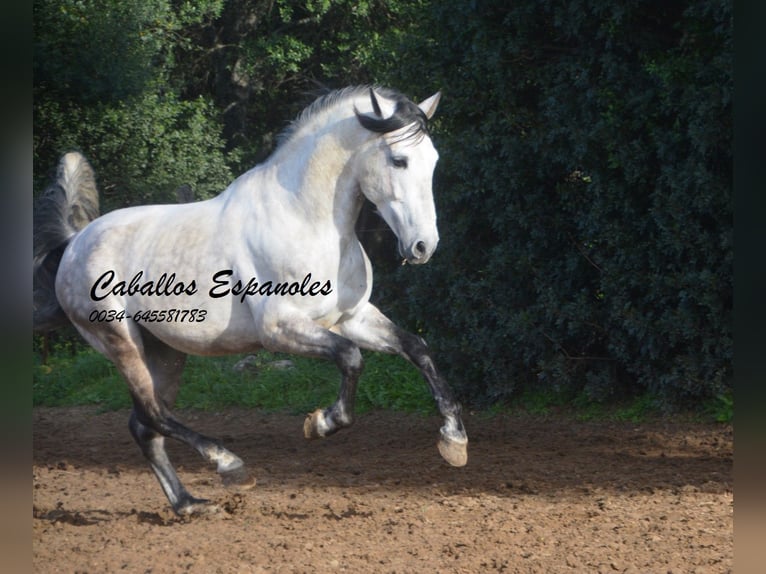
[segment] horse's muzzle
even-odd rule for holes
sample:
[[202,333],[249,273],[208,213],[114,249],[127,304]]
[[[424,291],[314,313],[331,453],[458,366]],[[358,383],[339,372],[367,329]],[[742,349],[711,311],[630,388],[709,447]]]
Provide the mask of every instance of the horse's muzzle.
[[401,243],[399,246],[399,250],[406,263],[415,264],[423,264],[428,262],[436,247],[435,242],[432,246],[423,240],[416,240],[410,244],[407,248],[403,249]]

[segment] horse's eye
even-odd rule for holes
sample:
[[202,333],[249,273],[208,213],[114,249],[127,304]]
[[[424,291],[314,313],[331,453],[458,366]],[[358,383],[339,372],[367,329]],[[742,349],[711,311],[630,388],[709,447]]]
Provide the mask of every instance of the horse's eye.
[[407,168],[408,164],[408,161],[406,157],[392,157],[391,160],[394,167],[402,169]]

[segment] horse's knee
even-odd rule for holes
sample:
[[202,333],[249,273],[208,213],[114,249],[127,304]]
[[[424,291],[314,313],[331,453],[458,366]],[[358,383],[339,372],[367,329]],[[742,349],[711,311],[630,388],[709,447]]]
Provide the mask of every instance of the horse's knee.
[[336,351],[336,360],[342,372],[350,376],[358,377],[362,372],[364,364],[362,354],[360,348],[354,343],[347,339],[343,339],[338,343]]

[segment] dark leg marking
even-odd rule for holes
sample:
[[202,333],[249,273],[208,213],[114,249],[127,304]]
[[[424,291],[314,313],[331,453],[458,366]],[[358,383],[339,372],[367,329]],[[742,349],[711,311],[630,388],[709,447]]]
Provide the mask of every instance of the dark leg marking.
[[460,403],[455,400],[452,392],[446,381],[438,372],[425,342],[422,338],[397,328],[397,334],[401,343],[402,355],[420,370],[437,404],[438,409],[445,419],[445,423],[440,430],[441,436],[437,445],[440,453],[447,462],[454,466],[464,466],[467,462],[467,435],[460,416],[462,409]]
[[167,455],[164,445],[164,436],[141,423],[134,408],[129,421],[129,428],[132,435],[150,465],[173,509],[179,515],[191,514],[199,511],[207,505],[210,501],[191,496],[180,481]]
[[438,447],[443,458],[453,466],[464,466],[467,462],[467,435],[460,416],[462,407],[455,399],[446,381],[437,370],[428,347],[423,339],[398,327],[377,309],[374,305],[368,304],[349,320],[338,325],[338,331],[363,348],[382,352],[399,354],[419,369],[429,388],[440,412],[445,417],[445,422],[441,429]]
[[359,348],[349,340],[328,332],[333,338],[334,344],[331,352],[341,373],[341,382],[338,397],[335,403],[326,409],[319,409],[308,415],[304,423],[304,435],[308,438],[317,438],[329,436],[341,429],[351,426],[354,421],[354,411],[357,383],[363,369],[363,360]]

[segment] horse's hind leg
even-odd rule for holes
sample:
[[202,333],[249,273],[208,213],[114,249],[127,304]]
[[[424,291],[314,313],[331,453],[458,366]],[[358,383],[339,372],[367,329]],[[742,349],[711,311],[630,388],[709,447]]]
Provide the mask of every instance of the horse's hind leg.
[[[191,496],[180,481],[167,455],[164,444],[164,436],[138,421],[137,409],[134,409],[130,416],[129,427],[131,434],[149,463],[164,492],[175,512],[179,514],[190,514],[207,507],[209,501]],[[142,410],[138,406],[138,411]]]
[[[167,455],[164,444],[165,436],[181,439],[195,448],[209,461],[217,464],[219,473],[226,486],[238,485],[251,486],[254,482],[241,459],[211,439],[192,431],[168,416],[162,425],[157,425],[157,421],[147,417],[144,406],[134,401],[134,407],[129,423],[131,433],[150,465],[172,507],[177,514],[190,514],[207,509],[210,501],[192,496],[184,487]],[[154,430],[158,426],[165,426],[166,435]],[[167,432],[167,427],[174,428],[171,432]]]
[[[189,514],[205,508],[209,501],[196,498],[188,493],[178,477],[165,449],[165,437],[142,421],[150,421],[142,401],[136,399],[134,394],[134,407],[129,420],[129,428],[132,436],[150,465],[173,509],[179,514]],[[187,356],[163,344],[147,332],[143,330],[142,337],[144,353],[150,372],[154,374],[153,381],[153,391],[155,398],[163,403],[166,408],[172,408],[176,398]]]
[[174,438],[192,446],[209,461],[216,463],[225,483],[242,483],[249,480],[242,460],[213,440],[189,429],[175,419],[169,411],[174,402],[185,362],[185,356],[163,343],[146,331],[133,324],[125,330],[118,327],[110,332],[100,332],[97,337],[88,332],[90,342],[112,360],[127,382],[135,406],[129,424],[131,433],[147,459],[173,509],[179,514],[188,514],[198,511],[206,501],[191,496],[182,485],[165,451],[164,437]]

